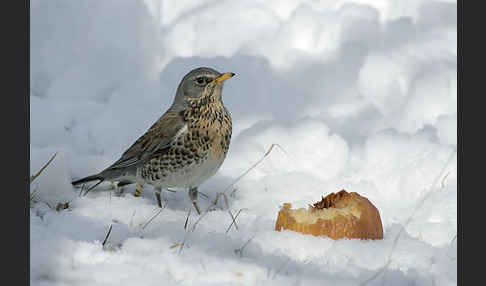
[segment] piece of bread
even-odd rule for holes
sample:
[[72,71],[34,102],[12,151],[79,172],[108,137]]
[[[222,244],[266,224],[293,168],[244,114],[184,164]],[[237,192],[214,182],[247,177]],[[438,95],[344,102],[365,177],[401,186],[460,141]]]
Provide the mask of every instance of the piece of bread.
[[307,209],[303,208],[292,210],[290,203],[285,203],[283,207],[279,212],[275,227],[275,230],[287,229],[306,234],[311,234],[315,236],[327,236],[333,239],[348,238],[373,239],[382,239],[383,235],[382,222],[377,208],[366,198],[361,196],[355,192],[348,193],[344,189],[336,194],[332,193],[327,196]]

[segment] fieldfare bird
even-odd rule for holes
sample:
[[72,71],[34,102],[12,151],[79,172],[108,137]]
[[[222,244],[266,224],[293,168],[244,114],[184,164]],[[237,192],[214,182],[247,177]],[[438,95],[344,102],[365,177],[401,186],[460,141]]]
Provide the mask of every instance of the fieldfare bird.
[[72,182],[73,185],[98,180],[97,185],[104,181],[118,182],[119,187],[137,182],[137,193],[146,184],[154,186],[155,192],[159,207],[161,207],[160,193],[162,189],[175,188],[188,188],[190,198],[196,210],[200,214],[197,202],[198,186],[215,174],[222,164],[226,156],[230,143],[232,131],[232,122],[230,114],[225,107],[222,100],[222,90],[224,81],[234,76],[234,73],[220,73],[212,68],[202,67],[193,70],[184,76],[177,89],[174,101],[168,110],[129,148],[122,155],[120,159],[99,173]]

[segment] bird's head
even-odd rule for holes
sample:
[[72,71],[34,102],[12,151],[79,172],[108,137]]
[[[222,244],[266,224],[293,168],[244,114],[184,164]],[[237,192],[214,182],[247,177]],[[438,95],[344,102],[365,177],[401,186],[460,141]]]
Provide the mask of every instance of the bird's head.
[[224,81],[234,76],[234,73],[221,73],[211,68],[205,67],[200,67],[195,69],[194,69],[184,76],[178,87],[174,101],[174,105],[179,105],[183,106],[187,105],[190,101],[194,101],[198,99],[208,99],[211,101],[220,101],[221,99],[222,89]]

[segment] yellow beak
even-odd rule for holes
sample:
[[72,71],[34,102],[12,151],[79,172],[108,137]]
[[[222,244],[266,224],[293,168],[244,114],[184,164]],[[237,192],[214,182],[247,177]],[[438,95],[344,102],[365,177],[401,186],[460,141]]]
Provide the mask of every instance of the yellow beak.
[[236,74],[234,73],[225,73],[223,74],[214,80],[217,82],[222,82],[234,76]]

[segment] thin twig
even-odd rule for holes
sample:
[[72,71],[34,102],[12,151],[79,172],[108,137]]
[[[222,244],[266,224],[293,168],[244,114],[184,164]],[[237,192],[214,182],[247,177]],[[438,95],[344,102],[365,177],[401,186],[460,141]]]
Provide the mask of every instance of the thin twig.
[[238,229],[235,219],[236,219],[233,215],[231,211],[231,210],[228,209],[228,213],[229,213],[232,220],[232,221],[225,233],[229,233],[228,232],[233,224],[234,222],[235,226],[235,227],[238,231]]
[[133,225],[133,220],[136,213],[136,211],[135,209],[131,217],[129,225],[130,229]]
[[35,190],[31,192],[30,195],[30,200],[31,202],[34,198],[37,191],[38,190]]
[[253,236],[239,248],[234,250],[235,254],[240,256],[241,259],[243,252],[243,251],[246,246],[254,239],[255,235]]
[[451,241],[450,244],[451,246],[457,238],[457,233]]
[[189,209],[186,220],[184,225],[184,229],[188,228],[187,227],[189,217],[191,213],[192,208],[189,208]]
[[82,192],[85,188],[85,185],[87,184],[83,183],[80,189],[80,191],[78,195],[78,197],[81,197],[82,193]]
[[177,243],[172,245],[168,248],[172,249],[180,246],[184,243]]
[[[457,234],[456,234],[449,244],[448,250],[449,249],[451,249],[453,246],[454,241],[457,239]],[[451,257],[448,253],[448,252],[447,250],[446,255],[447,257],[452,260],[454,260],[457,258]]]
[[232,192],[231,192],[229,196],[232,197],[234,197],[235,194],[238,189],[239,188],[234,188]]
[[30,183],[32,183],[44,170],[53,160],[56,157],[57,153],[57,151],[44,166],[34,175],[30,177]]
[[208,199],[210,197],[208,195],[202,192],[198,191],[198,194],[202,195],[205,199]]
[[229,209],[229,202],[226,194],[224,193],[222,194],[224,199],[226,208]]
[[444,177],[442,180],[441,184],[441,188],[444,188],[445,186],[445,181],[448,176],[450,173],[449,171]]
[[102,244],[103,247],[107,241],[112,229],[112,225],[111,224],[107,234],[106,235],[104,240]]
[[166,205],[166,203],[156,214],[152,216],[142,228],[143,229],[145,229],[149,223],[157,217],[164,209]]
[[103,182],[105,180],[98,180],[100,181],[88,189],[87,190],[84,194],[83,196],[86,196],[88,193],[89,192],[95,188],[97,186]]
[[60,210],[69,208],[69,204],[70,202],[63,203],[59,202],[56,207],[56,211],[60,211]]
[[236,215],[236,216],[233,217],[233,216],[230,210],[228,210],[232,218],[232,222],[229,226],[225,233],[228,233],[231,228],[231,227],[234,223],[236,229],[238,230],[238,228],[236,222],[236,218],[238,217],[242,210],[247,210],[242,208],[243,209],[240,209]]
[[195,229],[198,223],[205,217],[209,210],[209,206],[204,213],[200,215],[198,219],[195,221],[193,225],[189,231],[186,230],[186,234],[185,234],[183,242],[179,244],[180,246],[179,253],[181,253],[185,244],[187,239],[190,232],[194,232]]

